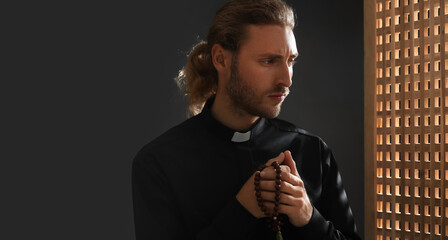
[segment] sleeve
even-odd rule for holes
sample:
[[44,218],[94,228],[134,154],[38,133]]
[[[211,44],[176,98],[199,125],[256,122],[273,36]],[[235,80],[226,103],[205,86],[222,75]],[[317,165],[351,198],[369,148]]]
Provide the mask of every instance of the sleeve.
[[133,164],[132,181],[135,232],[136,240],[165,239],[175,240],[190,239],[202,240],[209,239],[249,239],[255,230],[259,220],[253,216],[237,201],[235,197],[231,198],[213,219],[204,226],[196,226],[191,224],[190,216],[184,216],[174,195],[168,184],[169,181],[162,168],[153,157],[139,153],[134,160]]
[[322,187],[322,193],[320,199],[314,203],[313,215],[309,223],[303,227],[286,226],[293,236],[300,236],[300,239],[315,239],[336,240],[351,239],[356,240],[361,239],[357,232],[356,227],[351,209],[349,205],[346,193],[342,183],[342,180],[333,155],[324,142],[320,140]]

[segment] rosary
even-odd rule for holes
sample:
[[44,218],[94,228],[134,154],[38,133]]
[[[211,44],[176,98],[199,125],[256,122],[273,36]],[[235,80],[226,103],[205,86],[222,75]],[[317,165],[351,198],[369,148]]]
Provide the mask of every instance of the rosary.
[[273,231],[277,232],[276,239],[278,240],[282,240],[281,229],[282,222],[279,215],[278,211],[281,189],[281,169],[278,162],[274,161],[271,166],[275,168],[276,173],[275,186],[276,191],[275,192],[275,205],[272,213],[268,212],[267,208],[263,203],[263,199],[261,195],[260,186],[260,174],[263,169],[267,167],[266,165],[261,165],[256,172],[254,177],[255,193],[257,199],[258,205],[267,218],[268,226]]

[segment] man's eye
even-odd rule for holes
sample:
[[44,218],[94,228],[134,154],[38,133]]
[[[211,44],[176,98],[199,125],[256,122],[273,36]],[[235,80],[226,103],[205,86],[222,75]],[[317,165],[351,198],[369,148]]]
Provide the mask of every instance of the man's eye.
[[264,64],[271,64],[275,62],[271,59],[266,59],[262,61]]

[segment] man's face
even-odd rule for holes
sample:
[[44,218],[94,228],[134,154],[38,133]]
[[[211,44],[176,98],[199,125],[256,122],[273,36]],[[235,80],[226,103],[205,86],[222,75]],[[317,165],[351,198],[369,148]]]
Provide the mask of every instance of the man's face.
[[274,25],[263,25],[261,26],[251,25],[247,28],[248,36],[241,46],[238,55],[232,58],[232,66],[230,79],[226,87],[226,91],[230,98],[234,107],[239,111],[243,111],[243,113],[268,118],[272,118],[277,117],[280,112],[282,102],[289,93],[289,88],[292,83],[293,66],[294,60],[297,56],[296,42],[291,28]]

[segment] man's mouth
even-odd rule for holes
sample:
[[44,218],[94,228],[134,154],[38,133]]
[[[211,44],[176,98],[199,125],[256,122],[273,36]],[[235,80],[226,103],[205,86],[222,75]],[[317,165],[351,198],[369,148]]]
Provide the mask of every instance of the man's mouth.
[[288,91],[284,91],[286,92],[276,93],[275,93],[268,95],[269,98],[273,100],[280,101],[280,102],[284,100],[287,96],[288,95]]

